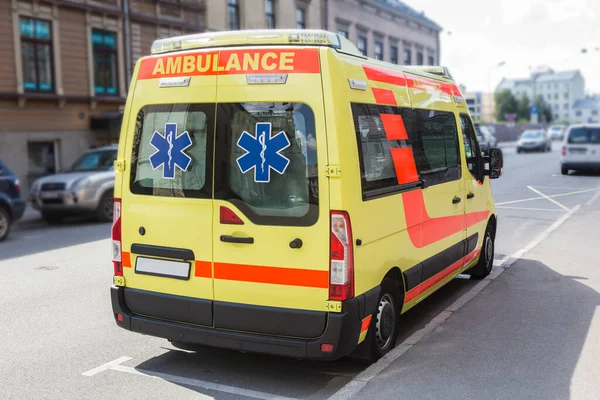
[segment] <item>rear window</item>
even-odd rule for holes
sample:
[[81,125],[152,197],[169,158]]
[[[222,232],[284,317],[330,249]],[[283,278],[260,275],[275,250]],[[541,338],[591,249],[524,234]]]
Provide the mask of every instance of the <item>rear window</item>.
[[600,144],[600,128],[574,128],[569,132],[568,143],[571,144]]
[[82,155],[78,160],[74,162],[68,170],[75,172],[93,171],[110,170],[113,166],[117,154],[117,150],[104,150],[98,151],[88,152]]
[[223,103],[218,105],[217,116],[215,152],[215,198],[230,202],[240,209],[253,223],[265,225],[310,226],[318,220],[318,189],[317,136],[313,111],[303,103],[282,102]]

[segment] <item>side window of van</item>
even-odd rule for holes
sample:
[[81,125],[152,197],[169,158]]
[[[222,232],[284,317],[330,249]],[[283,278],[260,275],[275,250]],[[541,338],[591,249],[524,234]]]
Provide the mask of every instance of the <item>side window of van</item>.
[[[355,131],[357,139],[361,172],[362,191],[365,199],[383,195],[396,193],[401,190],[406,189],[405,185],[399,185],[392,156],[391,149],[403,147],[410,147],[410,140],[395,140],[397,132],[387,132],[381,115],[397,115],[396,122],[400,120],[407,134],[412,128],[412,110],[395,107],[352,103],[352,109]],[[387,129],[403,129],[396,124],[391,127],[388,125]]]
[[456,120],[452,112],[418,109],[414,111],[415,130],[409,133],[417,166],[420,176],[429,186],[457,180],[461,178],[460,150]]
[[460,115],[461,130],[462,130],[467,166],[473,177],[482,182],[483,176],[483,161],[473,125],[469,116],[465,114]]

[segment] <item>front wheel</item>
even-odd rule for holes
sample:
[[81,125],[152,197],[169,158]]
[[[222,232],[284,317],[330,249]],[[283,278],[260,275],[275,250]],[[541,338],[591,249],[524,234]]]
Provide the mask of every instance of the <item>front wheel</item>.
[[567,168],[561,167],[561,174],[564,175],[568,175],[569,173],[569,169]]
[[471,278],[479,280],[484,278],[488,276],[492,271],[494,258],[494,241],[493,228],[491,224],[488,224],[484,237],[479,260],[477,264],[469,271]]
[[99,222],[111,222],[113,219],[113,195],[111,190],[103,194],[97,207],[96,213],[96,217]]

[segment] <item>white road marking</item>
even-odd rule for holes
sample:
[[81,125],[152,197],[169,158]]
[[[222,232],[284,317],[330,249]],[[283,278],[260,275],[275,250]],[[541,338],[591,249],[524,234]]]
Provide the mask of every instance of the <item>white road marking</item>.
[[90,376],[90,377],[98,373],[105,371],[121,364],[127,361],[131,360],[131,357],[127,357],[125,356],[109,362],[85,372],[81,374],[85,376]]
[[568,212],[570,209],[561,203],[548,196],[536,189],[530,186],[527,186],[527,188],[538,194],[544,198],[548,200]]
[[[573,195],[578,194],[596,191],[598,189],[588,189],[584,190],[572,192],[545,196],[550,198],[554,198]],[[522,202],[533,201],[543,199],[546,197],[532,197],[533,198],[529,198],[523,199],[504,202],[496,203],[496,207],[501,205],[518,203]]]
[[543,211],[560,212],[564,212],[564,210],[550,209],[540,208],[536,208],[516,207],[512,207],[500,206],[495,207],[498,209],[509,209],[520,210],[539,211]]
[[[116,365],[109,369],[116,371],[159,379],[174,383],[226,393],[253,398],[264,400],[296,400],[298,399],[288,397],[275,395],[263,392],[239,388],[237,387],[214,383],[191,378],[168,374],[159,372],[143,370],[121,365]],[[205,397],[209,399],[213,397]]]
[[540,186],[536,186],[537,189],[547,189],[566,190],[593,190],[591,191],[598,190],[595,188],[577,187],[578,188],[572,187],[552,187]]
[[600,199],[600,190],[599,192],[586,202],[585,205],[586,207],[590,206],[598,200],[599,197]]
[[535,239],[526,246],[513,254],[513,255],[504,259],[500,268],[494,269],[490,275],[483,280],[479,282],[468,292],[459,297],[453,304],[448,307],[429,322],[426,327],[417,332],[396,347],[378,361],[367,368],[337,392],[330,396],[328,400],[347,400],[355,397],[371,380],[423,339],[425,337],[444,323],[453,313],[457,311],[480,292],[495,279],[525,254],[536,246],[560,226],[569,218],[580,209],[581,205],[577,205],[550,226]]

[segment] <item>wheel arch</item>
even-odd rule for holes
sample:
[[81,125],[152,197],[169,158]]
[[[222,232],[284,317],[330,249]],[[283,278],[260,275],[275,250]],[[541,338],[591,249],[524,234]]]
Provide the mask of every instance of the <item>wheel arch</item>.
[[404,279],[401,269],[395,266],[389,270],[384,277],[382,281],[386,279],[390,279],[394,284],[397,289],[398,309],[401,311],[404,301],[405,291],[406,293]]

